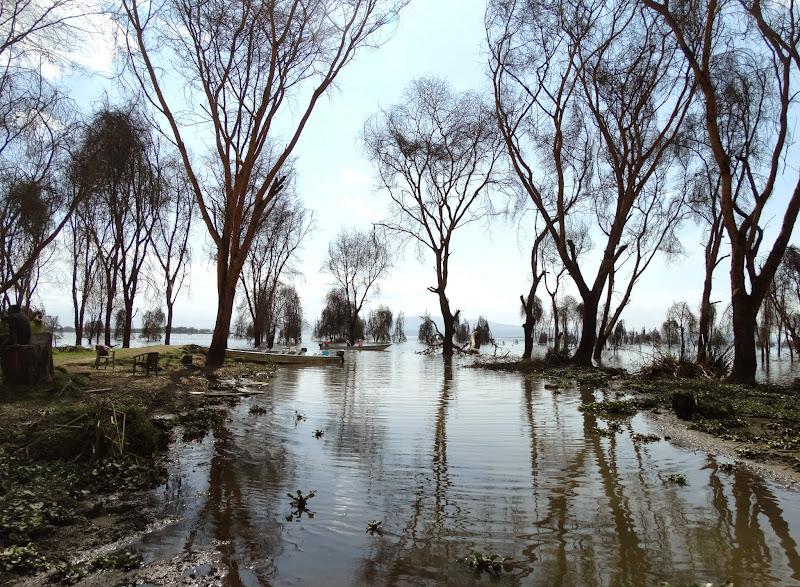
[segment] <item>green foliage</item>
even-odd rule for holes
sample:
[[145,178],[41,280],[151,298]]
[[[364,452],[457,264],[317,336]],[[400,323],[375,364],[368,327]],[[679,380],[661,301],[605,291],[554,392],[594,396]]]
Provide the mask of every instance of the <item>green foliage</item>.
[[182,437],[184,441],[189,441],[202,439],[210,429],[214,428],[225,420],[225,412],[218,410],[204,409],[179,416],[176,423],[184,428]]
[[651,409],[659,406],[659,400],[656,398],[639,398],[620,401],[613,401],[586,403],[580,405],[578,409],[582,412],[603,418],[620,417],[626,417],[634,415],[641,409]]
[[93,465],[89,464],[74,468],[67,477],[67,482],[73,493],[109,493],[125,491],[131,492],[155,487],[164,481],[167,475],[166,469],[161,465],[148,461],[141,462],[132,457],[118,457],[113,459],[107,459]]
[[661,440],[659,436],[651,434],[637,434],[632,435],[632,441],[639,443],[649,443],[656,442]]
[[47,561],[37,553],[35,549],[29,544],[26,546],[13,545],[0,551],[0,570],[11,573],[32,575],[47,569],[49,565]]
[[267,410],[261,406],[260,406],[255,405],[251,406],[248,412],[252,415],[263,415],[267,413]]
[[125,550],[119,553],[106,555],[91,559],[91,566],[96,569],[117,569],[126,571],[136,569],[140,567],[142,563],[142,557],[138,554]]
[[678,485],[683,486],[687,485],[687,480],[684,474],[671,474],[667,476],[667,480]]
[[384,522],[381,520],[375,520],[367,522],[366,532],[372,534],[376,532],[381,533],[381,526]]
[[56,525],[64,523],[70,514],[68,510],[52,500],[42,499],[42,493],[35,493],[31,490],[11,490],[0,498],[0,533],[16,532],[20,533],[51,524]]
[[43,415],[36,427],[36,437],[29,442],[27,449],[32,456],[39,459],[79,461],[102,459],[123,454],[151,456],[159,449],[165,448],[168,438],[166,431],[158,429],[141,407],[134,405],[116,405],[108,400],[73,405],[53,410]]

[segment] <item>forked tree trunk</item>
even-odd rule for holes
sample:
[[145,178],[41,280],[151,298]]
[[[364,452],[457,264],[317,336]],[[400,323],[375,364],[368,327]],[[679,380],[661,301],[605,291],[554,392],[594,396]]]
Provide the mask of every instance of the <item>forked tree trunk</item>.
[[442,352],[444,356],[453,356],[453,341],[455,330],[454,319],[449,306],[449,301],[446,296],[443,288],[441,288],[439,292],[440,309],[441,311],[444,324],[444,329],[442,347]]

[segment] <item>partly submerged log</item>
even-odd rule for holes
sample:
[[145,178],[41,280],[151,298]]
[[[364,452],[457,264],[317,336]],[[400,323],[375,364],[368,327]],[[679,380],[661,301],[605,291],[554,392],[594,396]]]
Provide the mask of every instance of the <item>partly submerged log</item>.
[[21,345],[10,345],[0,347],[0,368],[2,368],[2,382],[6,385],[34,385],[51,381],[54,375],[52,348],[52,333],[33,333],[29,344]]

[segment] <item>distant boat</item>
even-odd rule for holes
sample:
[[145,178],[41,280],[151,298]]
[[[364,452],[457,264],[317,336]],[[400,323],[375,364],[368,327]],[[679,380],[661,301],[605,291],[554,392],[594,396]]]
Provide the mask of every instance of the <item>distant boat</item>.
[[[233,349],[226,349],[225,354],[225,359],[239,359],[248,362],[268,364],[291,365],[331,365],[344,363],[344,352],[340,351],[326,355],[320,354],[310,355],[297,352],[262,351]],[[208,353],[209,347],[198,347],[202,353]]]
[[332,343],[320,342],[319,344],[320,350],[324,351],[339,350],[351,350],[364,351],[368,350],[377,351],[381,351],[386,349],[391,346],[391,343],[362,343],[354,345],[349,345],[346,343]]

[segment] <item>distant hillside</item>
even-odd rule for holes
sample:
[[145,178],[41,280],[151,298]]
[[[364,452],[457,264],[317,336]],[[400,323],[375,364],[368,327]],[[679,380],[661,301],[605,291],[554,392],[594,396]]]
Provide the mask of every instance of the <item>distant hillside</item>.
[[[523,330],[521,325],[513,325],[496,323],[489,320],[489,326],[493,337],[498,338],[521,338],[523,335]],[[422,321],[420,317],[416,316],[405,316],[404,331],[407,336],[416,336]],[[441,317],[432,316],[433,321],[442,332],[443,329],[443,322]],[[474,328],[477,323],[478,319],[468,319],[471,328]]]

